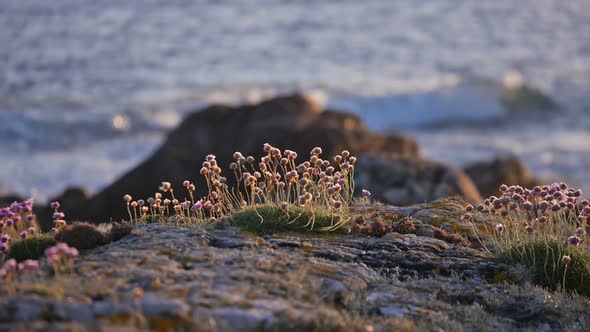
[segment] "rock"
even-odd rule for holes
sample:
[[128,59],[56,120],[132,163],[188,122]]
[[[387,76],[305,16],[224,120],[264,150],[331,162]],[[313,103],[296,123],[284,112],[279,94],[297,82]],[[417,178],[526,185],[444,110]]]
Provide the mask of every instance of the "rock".
[[[55,330],[54,323],[59,322],[65,330],[80,330],[235,331],[249,332],[270,330],[305,331],[430,331],[439,329],[457,331],[504,330],[590,330],[587,310],[588,299],[575,294],[551,293],[538,287],[493,281],[497,275],[510,273],[505,266],[496,264],[485,251],[455,245],[435,238],[391,232],[380,238],[350,235],[272,234],[259,246],[211,246],[203,238],[214,238],[223,243],[254,243],[258,237],[234,230],[211,230],[156,224],[138,225],[133,234],[109,245],[87,252],[74,262],[72,272],[53,276],[42,273],[13,281],[6,279],[0,285],[0,330],[32,330]],[[378,214],[411,214],[419,227],[438,223],[458,213],[463,203],[455,199],[440,201],[403,208],[379,206]],[[279,246],[278,243],[302,242],[305,238],[305,246]]]
[[214,320],[216,325],[220,327],[222,331],[234,331],[241,332],[266,330],[265,327],[271,326],[276,320],[273,315],[272,311],[267,310],[253,309],[229,308],[217,308],[206,312],[206,315]]
[[430,225],[421,225],[417,227],[415,234],[418,236],[430,237],[434,237],[435,236],[434,227]]
[[386,317],[391,317],[393,316],[401,318],[402,317],[408,312],[408,310],[399,305],[393,304],[378,309],[381,315],[382,315]]
[[147,316],[157,316],[161,315],[166,316],[183,315],[187,314],[190,308],[187,304],[181,301],[170,299],[165,299],[153,296],[147,296],[141,300],[141,309],[143,313]]
[[30,321],[37,320],[42,315],[44,303],[40,301],[35,301],[34,299],[30,301],[26,301],[22,303],[18,303],[16,313],[15,311],[13,320],[22,321]]
[[213,153],[231,185],[233,178],[228,168],[234,152],[239,151],[246,155],[261,157],[263,144],[267,142],[282,149],[290,149],[298,152],[301,159],[307,157],[309,152],[314,146],[321,145],[324,151],[323,156],[330,158],[347,148],[354,154],[383,153],[389,155],[409,155],[415,157],[419,154],[416,142],[402,135],[383,135],[370,132],[358,117],[349,114],[327,110],[299,95],[291,95],[272,99],[259,104],[236,107],[218,105],[205,108],[188,116],[177,129],[173,130],[159,149],[149,158],[99,193],[87,204],[85,212],[82,217],[98,222],[105,222],[111,217],[116,220],[126,217],[125,205],[121,199],[125,194],[144,199],[154,195],[162,181],[169,181],[180,191],[182,181],[188,179],[197,183],[197,195],[203,194],[206,186],[198,172],[199,167],[207,154]]
[[477,189],[469,177],[462,171],[441,163],[414,157],[382,156],[364,156],[359,158],[356,171],[358,175],[356,181],[356,188],[370,188],[373,196],[376,200],[395,205],[405,205],[421,203],[456,195],[462,196],[467,202],[476,203],[481,201],[481,197]]
[[5,207],[10,206],[11,203],[15,202],[19,202],[23,201],[23,198],[17,195],[13,195],[8,194],[4,195],[0,195],[0,207]]
[[[88,205],[90,198],[90,194],[85,189],[76,187],[66,189],[62,194],[50,199],[50,202],[58,201],[60,204],[60,211],[64,211],[67,213],[66,218],[68,221],[83,220],[87,213]],[[52,217],[53,211],[48,205],[34,205],[34,211],[37,216],[37,220],[40,226],[44,231],[48,231],[54,226]]]
[[479,190],[481,194],[487,197],[499,194],[499,187],[501,184],[512,185],[519,185],[531,188],[540,184],[540,181],[534,177],[526,165],[520,160],[513,156],[499,156],[491,160],[477,162],[468,166],[464,169]]
[[69,303],[61,303],[54,307],[54,314],[59,320],[74,321],[85,324],[91,324],[94,320],[94,316],[89,306],[85,305],[81,305],[73,303]]
[[532,86],[522,85],[520,86],[511,88],[505,87],[502,91],[500,98],[500,100],[506,109],[513,113],[522,113],[535,112],[535,114],[542,113],[546,113],[550,111],[558,111],[562,108],[556,101],[539,89]]
[[324,301],[329,302],[341,304],[348,293],[348,289],[340,282],[335,280],[326,278],[321,281],[321,293]]

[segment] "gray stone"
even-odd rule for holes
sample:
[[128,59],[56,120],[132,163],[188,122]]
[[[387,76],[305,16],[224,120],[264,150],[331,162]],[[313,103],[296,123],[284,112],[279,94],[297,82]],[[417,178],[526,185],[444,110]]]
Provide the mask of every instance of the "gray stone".
[[[198,228],[190,230],[155,224],[136,227],[134,236],[111,244],[107,250],[95,250],[86,253],[75,262],[75,272],[58,276],[44,275],[34,283],[42,283],[45,293],[26,291],[31,283],[15,284],[8,280],[0,284],[0,329],[18,330],[26,324],[33,330],[58,328],[51,320],[61,320],[63,329],[89,326],[98,330],[146,330],[151,324],[177,330],[257,331],[270,329],[313,330],[360,330],[371,325],[376,332],[392,330],[386,322],[415,324],[414,330],[459,330],[468,331],[491,330],[590,330],[586,298],[573,294],[552,293],[528,284],[491,283],[501,273],[512,274],[505,266],[494,263],[492,257],[483,250],[455,245],[436,238],[391,232],[380,238],[350,235],[274,234],[265,238],[267,245],[218,248],[194,241],[204,232]],[[459,228],[462,202],[453,199],[405,208],[375,206],[379,213],[395,215],[400,210],[416,219],[420,234],[440,220]],[[220,240],[241,243],[255,242],[257,237],[233,230],[217,230],[209,234]],[[143,292],[137,290],[144,279],[153,281]],[[301,242],[304,246],[279,246],[272,243]]]
[[275,323],[277,319],[273,316],[272,312],[268,310],[252,309],[244,309],[232,307],[228,307],[224,308],[218,308],[197,313],[200,315],[205,315],[215,321],[215,325],[223,331],[234,331],[238,332],[255,331],[263,330],[265,327],[270,326]]
[[463,171],[442,163],[413,156],[402,156],[380,155],[378,156],[361,156],[357,165],[356,172],[361,175],[356,178],[356,188],[370,188],[374,199],[395,205],[405,205],[422,203],[457,195],[461,196],[470,203],[478,203],[482,200],[478,190],[469,177]]
[[31,301],[24,301],[16,304],[16,312],[14,313],[13,320],[16,321],[33,321],[38,319],[41,315],[43,311],[44,303],[37,301],[33,300]]
[[71,321],[75,321],[84,324],[91,324],[94,320],[94,316],[92,311],[89,306],[84,304],[71,303],[65,302],[67,303],[57,303],[53,309],[54,315],[62,320]]
[[378,311],[379,309],[380,314],[386,317],[392,317],[403,318],[404,316],[408,311],[407,309],[399,305],[392,304],[387,306],[379,308]]
[[434,230],[433,226],[429,225],[419,225],[416,229],[415,235],[416,234],[417,236],[428,237],[434,237]]
[[183,315],[187,313],[190,309],[188,305],[182,301],[158,297],[150,294],[144,297],[141,302],[141,309],[144,314],[148,316],[169,315]]

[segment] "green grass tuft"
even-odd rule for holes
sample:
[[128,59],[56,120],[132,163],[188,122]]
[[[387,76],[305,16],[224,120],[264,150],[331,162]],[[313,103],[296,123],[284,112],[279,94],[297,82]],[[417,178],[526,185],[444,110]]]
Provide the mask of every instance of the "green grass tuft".
[[[514,247],[501,253],[497,256],[498,261],[510,265],[520,265],[524,266],[530,270],[532,274],[532,282],[537,285],[553,290],[560,290],[565,289],[570,291],[574,291],[581,295],[590,296],[590,254],[585,251],[579,250],[554,241],[536,241],[522,244]],[[571,257],[571,261],[567,267],[560,261],[565,254]]]
[[20,240],[16,241],[10,245],[10,249],[6,259],[10,259],[12,258],[19,262],[29,259],[37,259],[43,256],[45,249],[55,245],[56,243],[55,239],[49,236],[41,235],[43,236],[32,236],[25,239]]
[[236,226],[243,230],[261,234],[265,234],[277,232],[307,232],[314,233],[329,232],[348,233],[350,224],[349,218],[340,214],[336,214],[324,209],[311,209],[289,205],[287,212],[283,211],[280,207],[273,205],[263,205],[256,208],[249,207],[235,213],[226,219],[232,226]]

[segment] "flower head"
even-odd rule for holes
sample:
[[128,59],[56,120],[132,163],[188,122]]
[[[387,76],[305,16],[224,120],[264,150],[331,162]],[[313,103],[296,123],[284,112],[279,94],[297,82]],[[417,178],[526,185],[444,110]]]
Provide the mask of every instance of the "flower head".
[[160,185],[160,190],[164,192],[166,192],[170,190],[171,188],[171,183],[169,182],[162,182],[161,187]]
[[0,234],[0,243],[6,243],[10,242],[11,238],[10,235],[6,234]]
[[39,261],[37,260],[26,259],[23,263],[18,264],[18,269],[24,272],[25,272],[37,270],[39,269]]
[[581,243],[581,239],[577,236],[570,236],[568,239],[568,244],[571,246],[577,246]]
[[495,228],[498,233],[503,233],[503,232],[505,228],[506,227],[502,224],[498,223],[499,224],[496,224]]
[[17,266],[17,263],[15,259],[8,259],[4,264],[1,269],[3,270],[8,274],[16,270]]
[[288,203],[283,201],[280,205],[281,210],[284,210],[282,211],[287,212],[288,208]]

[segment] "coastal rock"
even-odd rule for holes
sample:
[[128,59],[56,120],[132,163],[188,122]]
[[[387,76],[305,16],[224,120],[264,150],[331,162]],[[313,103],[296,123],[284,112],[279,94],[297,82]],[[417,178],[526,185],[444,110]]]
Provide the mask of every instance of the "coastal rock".
[[359,158],[356,170],[357,174],[356,184],[357,188],[370,188],[373,196],[376,200],[395,205],[406,205],[431,201],[455,195],[462,196],[466,201],[474,203],[482,200],[479,192],[469,177],[463,171],[441,163],[419,158],[392,156],[366,156]]
[[[91,195],[84,188],[72,187],[67,189],[61,194],[55,197],[53,197],[48,201],[52,202],[57,201],[60,203],[60,208],[62,211],[66,211],[67,215],[66,217],[68,221],[83,220],[87,215],[87,210]],[[37,221],[39,225],[44,231],[48,231],[53,227],[54,227],[52,215],[54,211],[47,205],[34,205],[34,211],[37,216]]]
[[513,156],[499,156],[491,160],[481,161],[467,166],[464,170],[471,178],[482,195],[487,197],[499,194],[499,187],[501,184],[512,185],[519,185],[530,188],[540,184],[539,180],[535,178],[527,166],[519,159]]
[[0,196],[0,206],[4,207],[9,206],[10,206],[11,203],[15,202],[19,202],[23,200],[23,198],[19,196],[15,195],[8,194]]
[[[332,157],[346,148],[355,154],[383,153],[389,155],[418,156],[418,148],[416,142],[402,135],[383,135],[370,132],[358,117],[349,114],[327,110],[299,95],[291,95],[272,99],[259,104],[236,107],[218,105],[205,108],[188,116],[179,127],[171,132],[161,147],[149,158],[96,195],[86,206],[84,218],[103,223],[111,217],[116,220],[125,217],[126,213],[122,198],[125,194],[144,199],[152,196],[162,181],[169,181],[178,187],[186,179],[193,181],[197,184],[197,194],[204,193],[205,184],[200,182],[198,170],[205,156],[210,153],[216,154],[218,162],[225,173],[231,175],[228,166],[233,161],[232,156],[235,151],[239,151],[246,155],[260,156],[262,144],[268,142],[282,149],[289,149],[299,152],[303,159],[313,147],[318,145],[322,146],[325,156]],[[233,181],[233,176],[227,176],[229,181]]]
[[[0,330],[38,330],[59,328],[65,330],[157,330],[239,331],[314,330],[378,331],[455,330],[462,331],[536,329],[565,330],[590,328],[585,298],[573,294],[550,293],[535,286],[493,282],[497,275],[510,275],[510,271],[495,262],[485,251],[455,245],[436,238],[391,232],[380,238],[350,235],[324,236],[319,235],[275,234],[265,236],[265,241],[256,241],[257,237],[233,230],[210,230],[198,227],[181,227],[163,224],[138,225],[133,234],[118,241],[86,253],[74,262],[72,272],[42,279],[24,278],[18,282],[18,290],[9,280],[0,285]],[[416,205],[405,209],[388,206],[377,207],[379,213],[389,212],[393,217],[408,213],[414,216],[420,225],[434,225],[460,209],[460,201],[445,200],[435,203]],[[220,247],[209,245],[207,237],[238,245]],[[276,246],[277,243],[306,243],[300,246]]]

